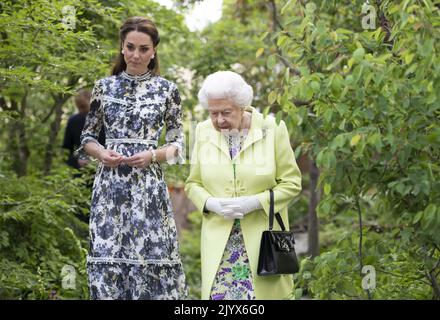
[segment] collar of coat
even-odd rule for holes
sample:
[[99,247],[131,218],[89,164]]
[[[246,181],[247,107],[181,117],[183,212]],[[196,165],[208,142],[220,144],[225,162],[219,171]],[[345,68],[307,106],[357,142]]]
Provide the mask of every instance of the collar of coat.
[[[244,109],[251,112],[251,125],[247,136],[242,147],[240,152],[236,156],[243,152],[253,144],[257,142],[265,137],[267,128],[263,127],[264,121],[263,114],[257,111],[254,107],[249,106]],[[209,132],[209,142],[213,144],[223,152],[229,157],[229,147],[225,137],[223,134],[215,129],[210,119],[208,119],[209,125],[208,124]]]

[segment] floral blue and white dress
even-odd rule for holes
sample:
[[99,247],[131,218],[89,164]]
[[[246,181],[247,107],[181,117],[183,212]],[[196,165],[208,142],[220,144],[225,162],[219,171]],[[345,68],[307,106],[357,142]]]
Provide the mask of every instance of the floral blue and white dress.
[[[182,299],[186,297],[187,291],[185,277],[180,258],[175,222],[167,187],[160,164],[154,163],[146,168],[138,168],[122,165],[115,168],[104,166],[100,163],[97,169],[93,189],[90,218],[90,249],[87,262],[91,299]],[[83,147],[85,143],[93,141],[97,143],[100,128],[104,125],[106,140],[106,148],[127,156],[149,149],[156,149],[163,129],[166,126],[166,145],[174,145],[181,151],[183,147],[182,116],[179,93],[175,84],[149,72],[140,76],[132,76],[124,72],[96,81],[92,94],[91,106],[81,137],[81,147],[77,152],[81,158],[87,157]]]

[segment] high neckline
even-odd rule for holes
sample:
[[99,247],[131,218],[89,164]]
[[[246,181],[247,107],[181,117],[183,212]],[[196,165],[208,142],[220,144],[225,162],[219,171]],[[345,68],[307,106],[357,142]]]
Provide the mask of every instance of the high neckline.
[[150,71],[147,71],[146,73],[139,75],[131,75],[126,72],[127,71],[122,71],[121,75],[125,78],[131,80],[139,81],[140,80],[150,79],[152,75]]

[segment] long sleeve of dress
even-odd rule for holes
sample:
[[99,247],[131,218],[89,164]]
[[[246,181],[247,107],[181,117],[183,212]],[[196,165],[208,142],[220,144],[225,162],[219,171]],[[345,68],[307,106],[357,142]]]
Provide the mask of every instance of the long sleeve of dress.
[[177,157],[168,161],[170,163],[184,163],[183,154],[184,143],[183,132],[182,115],[181,102],[180,95],[177,86],[173,85],[170,90],[170,94],[166,101],[166,110],[165,117],[166,133],[165,140],[166,142],[164,146],[172,145],[176,147],[178,151]]
[[90,160],[91,158],[84,149],[84,145],[89,142],[94,142],[99,145],[103,147],[99,141],[100,132],[104,122],[104,113],[102,101],[102,96],[103,92],[100,81],[97,81],[92,92],[91,100],[90,105],[90,110],[87,115],[84,127],[80,138],[81,144],[79,148],[75,152],[79,159]]

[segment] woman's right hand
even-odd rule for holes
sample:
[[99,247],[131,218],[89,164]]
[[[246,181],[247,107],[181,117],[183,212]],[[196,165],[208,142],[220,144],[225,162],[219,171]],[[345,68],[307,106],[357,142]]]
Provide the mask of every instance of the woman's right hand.
[[107,149],[102,149],[99,154],[98,159],[102,162],[104,166],[115,167],[116,167],[121,163],[124,158],[125,157],[115,151]]
[[223,215],[222,212],[223,208],[219,198],[218,198],[211,197],[207,199],[205,206],[208,211],[213,212],[217,214],[222,216]]

